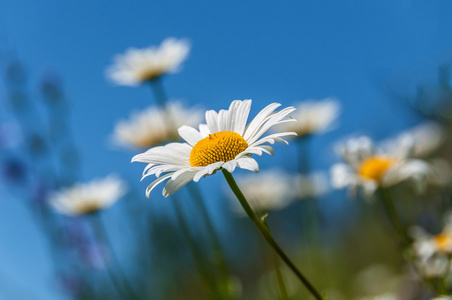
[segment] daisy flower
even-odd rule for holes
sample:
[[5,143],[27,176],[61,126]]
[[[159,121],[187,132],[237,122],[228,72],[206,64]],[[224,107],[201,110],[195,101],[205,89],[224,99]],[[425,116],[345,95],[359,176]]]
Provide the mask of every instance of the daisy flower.
[[170,140],[177,140],[179,137],[177,130],[180,126],[185,125],[192,126],[199,123],[202,117],[201,111],[194,109],[185,109],[180,102],[169,102],[164,109],[153,107],[149,107],[145,110],[133,113],[129,120],[121,120],[116,124],[112,138],[114,143],[118,145],[130,148],[137,149],[149,148],[166,142]]
[[286,117],[296,109],[291,106],[280,111],[274,111],[281,105],[277,103],[270,104],[257,114],[255,118],[246,126],[251,106],[251,100],[234,100],[228,110],[222,110],[218,113],[212,110],[205,112],[206,124],[199,125],[199,130],[186,125],[179,128],[179,134],[187,142],[183,143],[170,143],[164,146],[155,147],[133,157],[132,162],[136,161],[149,164],[144,168],[143,177],[154,175],[158,178],[148,186],[146,193],[148,197],[153,188],[163,181],[168,180],[163,190],[163,194],[166,198],[191,181],[198,182],[201,178],[214,173],[221,168],[232,174],[236,167],[257,172],[259,167],[256,161],[249,156],[253,154],[261,155],[262,153],[273,154],[273,148],[262,144],[278,141],[286,142],[282,137],[296,134],[292,132],[282,132],[263,136],[270,128],[278,124],[295,121]]
[[414,186],[420,193],[425,187],[426,183],[431,171],[429,164],[422,160],[409,158],[413,145],[412,140],[404,139],[400,144],[392,144],[389,148],[376,147],[370,138],[364,136],[357,138],[350,139],[338,148],[339,153],[346,162],[334,164],[331,170],[332,182],[333,187],[342,188],[349,186],[356,190],[359,186],[364,189],[365,194],[370,195],[379,187],[388,187],[407,180],[411,180],[415,182]]
[[331,97],[319,101],[311,100],[300,102],[295,105],[297,111],[291,116],[299,121],[295,123],[287,123],[278,127],[282,130],[287,131],[292,131],[297,133],[298,137],[301,137],[310,134],[325,132],[338,117],[340,112],[340,105],[337,99]]
[[122,55],[115,56],[113,65],[108,68],[106,72],[106,76],[118,85],[132,86],[136,86],[145,81],[153,79],[170,72],[177,72],[181,63],[185,60],[188,55],[190,48],[188,41],[184,40],[178,40],[174,38],[166,38],[159,47],[152,46],[144,49],[140,49],[130,48]]
[[[295,196],[294,190],[292,184],[292,178],[286,173],[281,170],[276,169],[274,170],[268,170],[252,176],[241,176],[239,180],[242,192],[253,209],[260,212],[282,209],[291,203]],[[233,201],[233,211],[244,216],[244,211],[237,201]],[[234,194],[230,192],[231,199],[236,200]]]
[[70,216],[76,216],[94,212],[111,206],[121,197],[125,194],[126,189],[123,181],[111,175],[105,178],[92,181],[88,183],[78,183],[71,187],[53,193],[49,199],[49,203],[57,212]]
[[[318,172],[306,175],[295,174],[291,174],[279,169],[267,170],[251,176],[241,176],[238,180],[240,183],[241,190],[247,200],[253,209],[260,212],[282,209],[289,205],[295,200],[317,197],[326,193],[328,188],[325,174]],[[233,203],[233,210],[240,214],[244,214],[244,212],[235,200]],[[231,192],[231,198],[235,198]]]
[[414,226],[416,227],[411,228],[411,234],[414,238],[413,249],[418,259],[417,262],[418,267],[425,276],[430,277],[442,277],[447,272],[451,271],[449,265],[449,270],[447,269],[448,263],[452,254],[452,213],[448,213],[445,220],[445,224],[441,232],[435,235],[430,234],[420,227]]

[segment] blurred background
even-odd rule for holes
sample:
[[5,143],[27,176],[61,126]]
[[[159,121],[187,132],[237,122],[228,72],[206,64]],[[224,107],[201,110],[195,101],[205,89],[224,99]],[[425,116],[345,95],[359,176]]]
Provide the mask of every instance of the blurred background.
[[[156,104],[149,86],[127,87],[114,85],[104,75],[114,56],[130,47],[142,48],[160,44],[166,37],[187,38],[193,46],[179,73],[164,76],[162,82],[170,99],[201,110],[227,108],[233,99],[253,99],[251,117],[273,101],[287,107],[303,100],[333,97],[340,102],[341,113],[327,132],[310,136],[302,155],[309,164],[309,171],[319,171],[328,177],[330,167],[341,159],[335,154],[335,145],[349,136],[364,134],[378,141],[393,137],[428,120],[444,128],[446,142],[434,154],[448,160],[450,156],[447,134],[451,115],[452,3],[447,1],[402,0],[380,1],[215,1],[203,4],[186,1],[103,1],[5,0],[0,2],[0,65],[2,77],[0,84],[0,192],[0,299],[215,299],[200,268],[211,272],[217,266],[203,219],[185,188],[178,193],[191,237],[188,242],[169,199],[164,199],[158,186],[146,199],[145,190],[152,178],[140,181],[144,165],[130,162],[132,157],[141,152],[118,147],[111,140],[115,125],[132,113]],[[406,267],[387,219],[375,204],[353,198],[346,190],[334,190],[328,185],[320,195],[310,196],[317,222],[314,233],[304,232],[306,204],[299,200],[269,214],[268,221],[276,238],[313,282],[332,299],[351,299],[393,291],[396,279],[385,285],[379,278],[405,276]],[[225,180],[219,174],[202,179],[196,185],[202,195],[227,267],[230,299],[279,299],[271,264],[271,253],[249,220],[234,211]],[[128,193],[113,206],[100,212],[109,240],[96,240],[87,218],[61,216],[48,207],[46,198],[53,189],[104,177],[114,173],[128,183]],[[422,197],[433,207],[429,213],[412,216],[410,199],[403,199],[400,204],[412,223],[433,224],[429,231],[440,231],[440,214],[450,206],[448,187],[440,187]],[[299,150],[295,141],[288,146],[275,144],[275,156],[257,157],[261,171],[277,168],[292,173],[298,172]],[[291,299],[309,299],[303,287],[282,267]],[[111,282],[110,273],[123,274],[122,296]],[[422,292],[399,299],[427,299],[435,294],[427,288]],[[194,243],[201,261],[194,256],[189,243]],[[251,172],[237,170],[237,180]],[[410,198],[411,192],[399,192],[401,198]],[[411,291],[421,289],[422,285],[417,283]],[[375,283],[369,289],[363,281]]]

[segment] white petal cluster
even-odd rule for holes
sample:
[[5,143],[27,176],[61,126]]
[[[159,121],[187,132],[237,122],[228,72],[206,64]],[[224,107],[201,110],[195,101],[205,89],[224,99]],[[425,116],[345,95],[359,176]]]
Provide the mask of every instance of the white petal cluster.
[[383,142],[383,147],[387,149],[390,152],[395,151],[394,147],[399,147],[399,145],[406,145],[404,148],[409,151],[408,155],[414,158],[419,158],[428,159],[432,173],[429,179],[429,184],[440,186],[446,186],[451,183],[452,175],[451,165],[445,160],[432,156],[436,150],[438,150],[445,140],[446,135],[444,130],[440,125],[431,121],[423,123],[403,132],[394,138]]
[[[282,137],[296,134],[292,132],[284,132],[271,134],[263,137],[266,132],[274,126],[282,123],[295,121],[286,117],[296,109],[291,107],[275,111],[281,104],[275,103],[269,105],[259,112],[253,120],[247,125],[247,121],[251,106],[251,100],[234,100],[228,110],[222,110],[218,112],[212,110],[205,112],[206,124],[199,125],[199,130],[189,126],[183,126],[179,128],[179,134],[187,143],[170,143],[164,146],[154,147],[143,153],[133,157],[132,162],[136,161],[148,164],[143,173],[143,178],[154,174],[158,179],[148,186],[146,193],[148,197],[153,188],[163,181],[168,180],[163,190],[163,195],[166,197],[172,194],[191,181],[197,182],[203,177],[212,174],[220,169],[224,169],[231,173],[238,167],[257,172],[259,167],[256,161],[249,156],[253,154],[262,155],[262,153],[273,154],[273,148],[263,144],[268,143],[272,144],[276,141],[281,141],[287,143]],[[218,132],[234,132],[241,136],[247,143],[247,147],[232,159],[228,161],[218,161],[205,166],[191,166],[190,157],[193,147],[200,141]]]
[[[413,158],[410,155],[414,140],[412,139],[403,139],[397,144],[391,144],[391,147],[377,147],[369,137],[361,136],[361,137],[349,139],[337,147],[338,154],[342,157],[345,162],[335,164],[331,169],[332,186],[338,188],[351,187],[353,191],[360,187],[362,187],[366,195],[372,195],[379,186],[384,187],[388,187],[407,180],[413,181],[413,186],[418,192],[422,192],[425,188],[432,174],[432,168],[428,163],[422,160]],[[362,172],[363,164],[373,158],[381,158],[392,162],[383,172],[381,178],[375,179],[363,176]]]
[[187,109],[179,102],[168,102],[166,109],[162,109],[155,107],[149,107],[142,111],[134,112],[131,116],[129,120],[121,120],[116,124],[112,138],[114,143],[121,146],[134,149],[146,149],[173,140],[179,139],[178,128],[184,125],[194,126],[200,122],[202,118],[202,114],[200,110],[196,109]]
[[189,54],[190,48],[188,41],[184,40],[178,40],[174,38],[166,38],[159,47],[152,46],[144,49],[129,48],[124,54],[115,56],[113,65],[108,68],[105,75],[113,82],[119,85],[132,86],[136,86],[147,80],[152,79],[164,74],[178,71],[181,64]]
[[[282,209],[289,205],[294,201],[309,198],[314,198],[325,194],[328,190],[328,185],[326,175],[319,172],[306,175],[295,174],[291,174],[279,169],[273,169],[260,172],[259,174],[248,175],[239,177],[238,181],[242,192],[252,207],[255,211],[264,212],[275,210]],[[232,192],[228,189],[232,202],[233,211],[238,213],[244,215],[243,209]]]
[[417,258],[416,263],[418,268],[425,277],[442,277],[447,273],[452,271],[448,262],[452,253],[452,212],[449,212],[446,216],[444,226],[442,232],[436,235],[433,235],[427,232],[421,227],[415,226],[410,229],[410,235],[414,238],[413,249]]
[[78,183],[71,187],[54,192],[49,199],[49,204],[58,212],[70,216],[75,216],[93,212],[109,207],[114,204],[117,200],[125,194],[126,190],[126,186],[124,182],[115,176],[111,175],[103,179],[94,180],[87,183]]
[[278,127],[284,131],[292,131],[297,133],[298,137],[301,137],[305,135],[325,132],[330,128],[332,124],[339,116],[341,109],[339,101],[336,99],[331,97],[321,100],[308,100],[295,104],[297,111],[291,116],[298,121],[295,123],[287,123]]
[[[240,176],[238,179],[239,184],[242,192],[252,207],[256,211],[263,212],[281,209],[285,207],[291,203],[296,195],[292,185],[292,178],[285,172],[276,168],[275,170],[271,170],[263,171],[258,174],[254,174],[251,176]],[[243,209],[240,205],[233,193],[229,190],[233,210],[239,214],[244,215]]]

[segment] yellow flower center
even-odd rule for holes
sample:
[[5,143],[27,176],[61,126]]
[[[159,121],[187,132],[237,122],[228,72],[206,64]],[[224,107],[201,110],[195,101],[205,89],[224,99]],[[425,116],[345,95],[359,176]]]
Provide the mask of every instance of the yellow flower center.
[[138,73],[138,79],[142,81],[146,81],[152,79],[153,79],[161,75],[165,72],[165,70],[164,68],[160,68],[157,67],[153,68],[145,69]]
[[436,248],[438,251],[445,252],[449,253],[452,252],[452,234],[450,233],[440,233],[433,238],[435,242],[436,246]]
[[396,161],[395,159],[381,156],[372,156],[361,163],[359,170],[359,174],[363,177],[377,181],[380,181],[385,173],[390,167],[394,165]]
[[190,165],[193,167],[204,166],[221,161],[227,162],[235,158],[238,154],[242,152],[249,146],[243,137],[237,133],[229,131],[223,131],[211,134],[207,137],[197,142],[190,154]]
[[100,204],[96,201],[91,201],[93,202],[88,202],[84,203],[74,209],[79,214],[85,214],[92,213],[101,209],[102,208]]

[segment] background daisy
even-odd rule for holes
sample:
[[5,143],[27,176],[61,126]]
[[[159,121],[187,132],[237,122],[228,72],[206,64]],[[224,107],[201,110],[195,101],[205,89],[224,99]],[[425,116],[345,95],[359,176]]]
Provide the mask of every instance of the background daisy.
[[147,80],[154,79],[164,74],[177,72],[181,64],[187,58],[190,48],[188,41],[184,40],[180,40],[173,38],[168,38],[163,41],[159,47],[152,46],[148,48],[141,49],[131,48],[127,50],[124,54],[115,56],[113,65],[108,68],[105,75],[113,82],[119,85],[136,86]]

